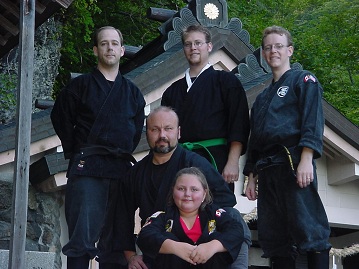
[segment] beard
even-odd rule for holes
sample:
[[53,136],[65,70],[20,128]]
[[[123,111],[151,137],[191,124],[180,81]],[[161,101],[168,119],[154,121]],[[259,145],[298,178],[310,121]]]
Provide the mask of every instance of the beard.
[[[168,153],[175,149],[177,145],[171,146],[169,141],[166,139],[160,139],[156,141],[155,145],[152,149],[154,152],[159,153],[164,153],[162,154]],[[168,144],[165,146],[157,146],[158,141],[159,142],[165,142]]]

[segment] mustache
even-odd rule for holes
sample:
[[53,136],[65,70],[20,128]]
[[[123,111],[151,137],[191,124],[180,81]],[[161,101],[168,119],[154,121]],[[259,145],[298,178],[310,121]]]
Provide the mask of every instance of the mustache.
[[156,142],[156,143],[160,142],[164,142],[169,143],[169,140],[165,138],[159,138]]

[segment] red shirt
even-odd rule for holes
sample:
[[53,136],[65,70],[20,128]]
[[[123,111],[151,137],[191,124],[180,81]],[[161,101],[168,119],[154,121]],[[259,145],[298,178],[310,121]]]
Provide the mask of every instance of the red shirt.
[[189,230],[182,218],[180,218],[180,222],[185,234],[195,243],[199,238],[201,235],[202,234],[200,221],[199,216],[197,216],[192,228],[190,229]]

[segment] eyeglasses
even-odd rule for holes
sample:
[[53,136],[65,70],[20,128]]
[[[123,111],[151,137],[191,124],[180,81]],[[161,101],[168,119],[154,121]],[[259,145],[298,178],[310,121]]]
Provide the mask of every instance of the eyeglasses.
[[184,43],[183,47],[186,49],[191,49],[194,44],[195,48],[197,48],[201,47],[205,44],[209,42],[207,42],[196,41],[192,43],[188,42]]
[[273,50],[272,49],[273,47],[275,51],[279,51],[280,50],[284,47],[289,47],[287,46],[286,46],[280,43],[275,43],[277,44],[268,45],[264,46],[263,49],[265,52],[269,52]]

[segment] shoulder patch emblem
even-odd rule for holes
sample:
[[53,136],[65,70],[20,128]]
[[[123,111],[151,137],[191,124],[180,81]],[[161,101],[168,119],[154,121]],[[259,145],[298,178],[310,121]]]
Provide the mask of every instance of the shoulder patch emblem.
[[277,95],[282,98],[283,97],[286,95],[289,89],[289,87],[287,86],[281,86],[277,91]]
[[311,81],[315,83],[317,82],[317,80],[313,75],[309,74],[304,77],[304,82],[308,82]]
[[147,218],[145,223],[142,228],[150,224],[151,224],[152,220],[152,219],[156,218],[161,214],[166,212],[163,211],[158,211],[156,212]]
[[224,209],[220,208],[218,210],[217,209],[215,213],[217,217],[221,217],[221,214],[224,212],[226,212]]
[[149,217],[150,218],[156,218],[161,214],[166,212],[163,211],[158,211],[156,212]]

